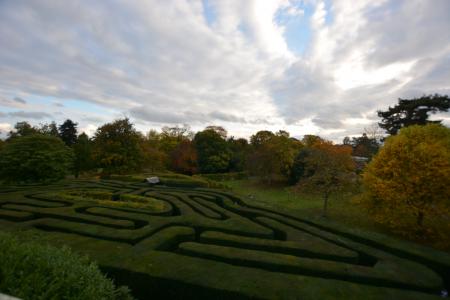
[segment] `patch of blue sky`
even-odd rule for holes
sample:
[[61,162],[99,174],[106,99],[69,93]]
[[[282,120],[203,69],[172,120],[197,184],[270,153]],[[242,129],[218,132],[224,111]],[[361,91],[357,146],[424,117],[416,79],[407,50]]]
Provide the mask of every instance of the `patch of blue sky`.
[[90,102],[77,99],[64,98],[64,99],[56,97],[48,96],[43,96],[31,95],[26,97],[25,97],[27,102],[31,104],[42,105],[42,106],[49,105],[51,106],[57,103],[59,103],[63,105],[64,110],[75,110],[83,112],[97,113],[102,114],[110,110],[103,107]]
[[210,26],[215,22],[216,18],[216,13],[214,8],[212,4],[209,0],[202,0],[203,10],[204,16],[207,23]]
[[4,106],[0,104],[0,116],[1,118],[1,113],[6,113],[13,112],[18,110],[17,108],[7,107],[9,106]]
[[330,0],[326,0],[324,1],[325,5],[325,9],[327,13],[326,12],[325,19],[325,24],[327,25],[331,25],[333,21],[334,17],[333,12],[332,1]]
[[290,14],[287,10],[280,10],[275,16],[275,21],[276,23],[285,27],[285,31],[284,34],[286,42],[290,50],[297,55],[303,55],[306,51],[311,38],[310,18],[314,12],[314,8],[312,4],[300,2],[296,8],[303,11],[303,14],[298,14],[294,15]]

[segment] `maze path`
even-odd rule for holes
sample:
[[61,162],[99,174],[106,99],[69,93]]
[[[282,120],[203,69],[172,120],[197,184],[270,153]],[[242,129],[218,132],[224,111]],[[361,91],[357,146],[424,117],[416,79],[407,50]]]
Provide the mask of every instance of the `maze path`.
[[[291,298],[312,299],[318,284],[323,285],[321,292],[328,291],[344,298],[350,296],[358,298],[372,290],[374,298],[435,298],[441,290],[449,287],[450,258],[445,255],[429,251],[418,246],[412,249],[385,244],[282,213],[248,205],[240,199],[228,193],[205,189],[185,189],[106,181],[77,181],[70,184],[49,186],[44,189],[40,186],[0,188],[0,225],[8,229],[31,228],[45,232],[51,242],[68,244],[78,251],[89,254],[120,283],[129,285],[141,298],[146,298],[147,292],[165,294],[169,288],[176,298],[178,291],[188,295],[190,291],[198,297],[215,295],[258,298]],[[164,209],[134,209],[97,204],[90,201],[71,201],[55,197],[54,191],[67,191],[71,190],[99,190],[111,192],[115,195],[131,194],[154,198],[166,203]],[[238,284],[235,277],[242,279]]]

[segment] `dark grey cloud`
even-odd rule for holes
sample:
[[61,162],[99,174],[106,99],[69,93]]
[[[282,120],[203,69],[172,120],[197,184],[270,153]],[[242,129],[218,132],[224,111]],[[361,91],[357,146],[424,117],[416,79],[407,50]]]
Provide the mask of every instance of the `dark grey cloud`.
[[340,120],[328,119],[313,118],[312,121],[315,124],[322,128],[327,129],[337,129],[342,128],[343,125],[341,121]]
[[37,119],[52,118],[52,115],[49,114],[45,112],[39,112],[21,111],[16,111],[12,112],[6,114],[10,117],[11,117],[27,119]]
[[15,97],[13,100],[17,102],[22,104],[26,104],[27,103],[25,99],[24,101],[24,99],[19,97]]
[[243,123],[247,123],[246,119],[242,117],[234,116],[236,115],[229,114],[222,112],[218,111],[214,111],[210,113],[207,115],[213,119],[230,122]]

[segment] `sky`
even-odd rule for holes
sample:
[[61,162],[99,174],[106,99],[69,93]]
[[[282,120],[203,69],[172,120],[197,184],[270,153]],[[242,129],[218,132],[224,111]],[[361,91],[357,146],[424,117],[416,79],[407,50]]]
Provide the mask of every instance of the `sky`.
[[[346,136],[359,136],[365,129],[380,121],[375,112],[396,104],[398,98],[411,98],[434,93],[450,95],[450,0],[228,0],[119,0],[103,1],[81,0],[0,0],[0,130],[3,137],[19,121],[27,121],[34,125],[55,121],[59,124],[68,118],[79,123],[79,130],[92,135],[98,126],[126,116],[143,132],[165,126],[189,124],[195,132],[209,125],[223,126],[234,137],[247,137],[260,130],[285,130],[297,138],[305,134],[315,134],[339,142]],[[450,126],[450,114],[435,115]]]

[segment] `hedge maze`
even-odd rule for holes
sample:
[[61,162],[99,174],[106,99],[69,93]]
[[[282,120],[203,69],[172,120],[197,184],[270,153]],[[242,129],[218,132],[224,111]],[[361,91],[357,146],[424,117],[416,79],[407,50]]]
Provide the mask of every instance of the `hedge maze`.
[[[67,244],[76,251],[90,256],[119,284],[128,285],[137,298],[196,298],[319,299],[335,298],[350,299],[437,299],[443,290],[450,290],[450,257],[442,253],[382,236],[367,236],[344,230],[323,222],[314,222],[284,213],[251,206],[230,193],[202,188],[151,186],[147,184],[103,180],[99,181],[77,181],[60,185],[13,187],[0,187],[0,228],[8,230],[35,229],[42,233],[42,240],[58,245]],[[133,195],[148,199],[149,206],[139,208],[109,204]],[[69,196],[79,192],[110,197],[109,201],[80,200]]]

